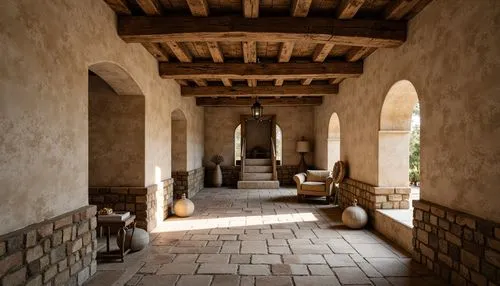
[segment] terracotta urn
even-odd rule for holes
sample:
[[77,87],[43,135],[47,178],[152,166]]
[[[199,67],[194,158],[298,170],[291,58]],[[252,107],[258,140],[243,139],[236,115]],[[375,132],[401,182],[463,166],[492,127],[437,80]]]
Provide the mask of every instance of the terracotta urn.
[[188,199],[187,199],[185,194],[182,194],[182,198],[175,203],[174,207],[174,211],[177,216],[182,217],[188,217],[192,215],[194,211],[194,205],[192,201]]

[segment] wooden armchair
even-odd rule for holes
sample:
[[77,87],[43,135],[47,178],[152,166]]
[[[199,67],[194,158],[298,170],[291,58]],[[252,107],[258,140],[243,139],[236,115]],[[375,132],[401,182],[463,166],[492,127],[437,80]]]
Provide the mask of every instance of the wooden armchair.
[[305,173],[296,174],[293,178],[296,184],[297,188],[298,201],[302,202],[306,195],[315,196],[326,197],[326,202],[329,204],[332,193],[333,178],[330,171],[324,170],[309,170]]

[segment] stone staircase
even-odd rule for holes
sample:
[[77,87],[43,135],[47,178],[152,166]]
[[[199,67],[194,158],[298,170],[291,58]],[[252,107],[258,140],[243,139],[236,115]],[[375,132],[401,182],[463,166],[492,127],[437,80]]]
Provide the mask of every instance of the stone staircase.
[[245,164],[244,171],[241,175],[241,180],[239,180],[237,185],[239,189],[279,189],[279,180],[272,180],[272,164],[271,159],[245,159]]

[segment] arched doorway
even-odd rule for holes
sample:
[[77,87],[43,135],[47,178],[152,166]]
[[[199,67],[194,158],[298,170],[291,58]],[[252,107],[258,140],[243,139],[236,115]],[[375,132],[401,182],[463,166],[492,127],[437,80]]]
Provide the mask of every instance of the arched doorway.
[[179,109],[175,109],[171,114],[171,123],[172,121],[171,136],[172,140],[171,147],[171,164],[172,172],[187,171],[187,120],[185,114]]
[[[234,164],[236,165],[240,165],[241,163],[241,124],[240,124],[235,128],[233,140],[234,140]],[[283,165],[283,154],[282,156],[283,150],[283,135],[281,127],[277,124],[276,125],[276,156],[277,164],[279,165]]]
[[410,145],[412,121],[412,115],[418,103],[418,97],[416,89],[410,81],[406,80],[402,80],[395,83],[390,89],[386,96],[384,103],[382,107],[380,119],[378,163],[378,185],[392,187],[409,187],[410,153]]
[[327,150],[328,170],[333,170],[334,163],[340,160],[340,122],[337,113],[333,113],[330,118],[328,127]]
[[117,65],[109,62],[102,62],[89,66],[88,87],[89,100],[88,104],[89,160],[89,186],[112,187],[121,187],[125,186],[144,187],[145,177],[145,99],[138,85],[124,69]]

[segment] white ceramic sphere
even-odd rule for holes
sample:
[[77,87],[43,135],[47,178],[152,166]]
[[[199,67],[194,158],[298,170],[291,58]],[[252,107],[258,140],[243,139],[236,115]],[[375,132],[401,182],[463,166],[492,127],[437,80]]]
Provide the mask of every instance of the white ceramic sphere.
[[[134,228],[136,229],[129,228],[131,229],[127,229],[126,233],[125,242],[125,249],[131,249],[131,251],[137,251],[141,250],[146,247],[149,243],[149,233],[143,229],[139,228]],[[121,240],[121,232],[119,232],[117,238],[117,243],[119,247],[120,245],[119,241]]]
[[345,209],[342,214],[342,220],[344,224],[350,228],[354,229],[358,229],[362,228],[366,225],[368,221],[368,217],[366,211],[362,208],[358,206],[357,207],[357,202],[355,201],[352,206],[350,206]]
[[194,205],[192,201],[186,198],[184,194],[183,193],[183,197],[175,203],[174,207],[174,211],[177,216],[182,217],[188,217],[192,215],[194,211]]

